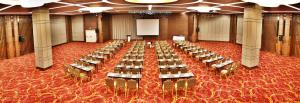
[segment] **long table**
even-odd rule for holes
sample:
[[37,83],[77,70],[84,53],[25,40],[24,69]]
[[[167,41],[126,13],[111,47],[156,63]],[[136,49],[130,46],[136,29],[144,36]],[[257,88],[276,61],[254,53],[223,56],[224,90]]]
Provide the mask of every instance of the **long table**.
[[194,77],[194,74],[190,72],[186,73],[182,73],[174,74],[160,74],[159,77],[161,79],[174,79],[183,78],[187,78]]
[[120,78],[133,79],[141,79],[142,75],[140,74],[130,74],[116,73],[110,72],[106,75],[109,77],[114,78]]

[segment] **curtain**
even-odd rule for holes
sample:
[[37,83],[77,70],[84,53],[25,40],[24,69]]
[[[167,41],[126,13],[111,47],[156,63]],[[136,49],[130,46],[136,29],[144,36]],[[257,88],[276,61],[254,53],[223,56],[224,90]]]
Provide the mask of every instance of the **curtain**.
[[291,31],[292,29],[291,34],[291,54],[294,56],[296,56],[300,57],[300,15],[293,15],[293,18],[291,22]]
[[5,20],[3,16],[0,16],[0,61],[2,59],[6,59],[7,58],[6,49],[6,45],[5,30],[5,23],[4,25]]
[[128,15],[123,14],[119,15],[112,15],[112,29],[113,39],[127,39],[127,35],[131,35],[131,38],[134,39],[141,39],[141,37],[138,37],[136,34],[136,18],[132,15]]

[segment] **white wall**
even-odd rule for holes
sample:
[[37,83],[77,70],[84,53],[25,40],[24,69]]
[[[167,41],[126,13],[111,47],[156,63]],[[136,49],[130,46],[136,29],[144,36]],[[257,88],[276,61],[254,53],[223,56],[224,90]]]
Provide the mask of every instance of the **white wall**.
[[122,14],[120,15],[112,15],[112,39],[125,39],[128,37],[125,35],[131,35],[132,39],[141,39],[141,37],[138,37],[136,33],[136,20],[133,15],[128,15]]
[[237,32],[236,39],[236,43],[241,44],[242,44],[243,40],[243,15],[239,15],[237,19]]
[[73,16],[71,17],[72,21],[72,40],[75,41],[84,41],[84,31],[83,16],[81,15],[75,15],[77,16]]
[[67,36],[66,27],[66,23],[65,16],[52,16],[50,17],[51,25],[51,36],[52,46],[53,46],[65,43],[67,42]]
[[213,15],[215,16],[205,15],[206,14],[199,16],[199,29],[200,29],[198,37],[199,40],[217,41],[229,41],[230,35],[230,16],[228,15]]

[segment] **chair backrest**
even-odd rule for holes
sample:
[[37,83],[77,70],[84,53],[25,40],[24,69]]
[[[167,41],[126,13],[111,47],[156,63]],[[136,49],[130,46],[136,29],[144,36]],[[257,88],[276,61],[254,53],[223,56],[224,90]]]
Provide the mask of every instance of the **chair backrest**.
[[125,88],[125,85],[126,83],[125,79],[121,78],[117,78],[116,81],[116,88]]
[[133,74],[139,74],[140,70],[141,69],[132,69],[131,72]]
[[179,69],[175,68],[177,69],[171,69],[171,74],[178,74]]
[[166,90],[172,90],[173,88],[173,82],[171,80],[167,80],[163,82],[163,89]]
[[136,80],[131,80],[133,79],[127,81],[127,88],[130,89],[137,89],[138,88],[138,84]]
[[165,68],[164,69],[160,69],[161,74],[167,74],[169,70]]
[[121,69],[119,68],[114,68],[114,73],[120,73]]
[[64,71],[67,73],[72,71],[70,70],[73,69],[72,66],[68,65],[65,65],[64,67]]
[[182,61],[180,60],[176,60],[176,65],[178,65],[182,64]]
[[163,61],[159,61],[159,65],[162,65],[160,66],[165,65],[166,65],[167,62],[164,60]]
[[186,80],[184,79],[180,79],[176,81],[175,88],[180,89],[185,89],[186,84]]
[[237,63],[233,63],[229,71],[232,72],[236,70],[239,66],[241,64]]
[[179,69],[181,73],[187,73],[188,72],[187,68],[181,68]]
[[193,88],[196,84],[196,79],[194,78],[189,78],[187,81],[187,88]]
[[111,87],[109,88],[114,88],[116,84],[115,85],[114,79],[110,78],[106,78],[108,79],[105,79],[105,82],[106,86]]
[[137,66],[138,66],[142,65],[142,61],[134,61],[134,65]]
[[172,59],[169,59],[167,62],[169,66],[172,65],[176,64],[174,63],[176,62]]
[[125,63],[125,65],[132,65],[133,63],[133,61],[127,60]]
[[80,74],[80,70],[78,69],[72,69],[75,71],[73,72],[75,76],[79,76]]

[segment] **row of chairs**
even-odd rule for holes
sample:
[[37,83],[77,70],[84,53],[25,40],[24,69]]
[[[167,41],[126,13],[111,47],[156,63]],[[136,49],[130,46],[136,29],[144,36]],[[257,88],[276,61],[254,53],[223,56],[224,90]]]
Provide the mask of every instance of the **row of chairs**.
[[89,80],[91,78],[85,73],[81,73],[80,70],[69,65],[65,65],[64,70],[66,77],[73,77],[74,81],[79,80],[80,80],[81,83],[86,80]]
[[179,48],[183,51],[190,55],[190,56],[194,58],[198,61],[204,62],[207,61],[214,60],[213,62],[207,63],[207,66],[212,68],[215,72],[215,73],[219,72],[221,77],[226,77],[234,73],[238,66],[238,63],[234,63],[234,62],[227,65],[223,65],[225,66],[221,68],[214,68],[213,65],[217,65],[221,64],[225,62],[232,61],[230,58],[225,59],[223,56],[217,54],[203,48],[198,47],[194,45],[194,44],[187,41],[175,41],[174,43],[175,47]]
[[[166,42],[168,41],[158,41],[157,43],[156,41],[155,47],[157,52],[159,64],[160,72],[162,74],[174,74],[187,73],[188,71],[186,65],[182,63],[182,61],[179,57],[174,51],[172,47]],[[183,79],[175,79],[175,81],[171,79],[162,79],[163,83],[162,85],[163,97],[164,99],[165,91],[172,91],[172,96],[175,89],[176,93],[175,99],[177,98],[179,89],[180,90],[184,90],[185,92],[185,97],[187,94],[187,90],[194,87],[196,83],[196,79],[194,78],[188,78]]]
[[111,58],[118,50],[119,52],[119,49],[125,45],[125,42],[122,40],[116,40],[114,41],[109,43],[109,44],[102,48],[97,49],[97,50],[92,53],[91,54],[95,53],[93,54],[100,56],[104,56],[105,58],[106,59]]
[[[140,74],[143,65],[144,55],[145,41],[138,41],[134,42],[132,47],[130,48],[122,59],[116,66],[114,69],[115,74],[116,73],[129,74]],[[136,95],[138,94],[138,90],[139,86],[138,80],[132,79],[126,80],[126,78],[112,78],[108,77],[105,81],[106,85],[111,89],[113,89],[114,93],[118,95],[118,91],[121,90],[123,90],[126,98],[129,93],[130,90],[134,90],[136,91]]]
[[[114,69],[114,72],[119,73],[127,73],[136,74],[141,72],[141,69],[143,69],[144,57],[144,55],[145,41],[137,41],[133,44],[132,48],[130,48],[122,59]],[[140,54],[135,54],[138,53]]]
[[122,78],[115,78],[117,79],[111,78],[106,78],[105,81],[105,83],[108,88],[113,90],[114,92],[114,96],[115,94],[118,95],[118,91],[124,91],[125,95],[125,97],[127,97],[130,91],[131,90],[135,90],[136,92],[135,96],[136,95],[138,95],[139,85],[137,80],[132,79],[126,80]]
[[[164,99],[165,92],[171,92],[173,96],[174,92],[173,94],[174,89],[176,93],[174,94],[176,95],[175,98],[179,97],[178,96],[178,91],[183,90],[185,94],[185,98],[187,95],[187,93],[189,89],[194,92],[193,90],[192,90],[196,84],[196,79],[194,78],[190,78],[186,79],[179,79],[174,81],[170,80],[167,80],[163,81],[162,89],[163,91],[163,97]],[[192,94],[195,95],[194,93]]]
[[[65,74],[68,76],[74,77],[75,80],[79,80],[78,79],[82,80],[86,80],[86,76],[90,77],[89,78],[88,80],[91,80],[91,75],[88,75],[88,73],[92,74],[98,70],[98,65],[102,65],[104,61],[102,62],[99,58],[95,58],[91,56],[87,56],[90,55],[98,55],[102,53],[100,53],[95,51],[90,53],[87,55],[83,56],[82,55],[80,59],[76,60],[74,60],[72,64],[74,64],[77,66],[69,65],[65,66]],[[106,51],[106,49],[115,50],[119,50],[119,48],[123,46],[125,42],[121,40],[118,40],[111,42],[103,48],[96,50]],[[93,68],[89,71],[88,71],[84,68]],[[112,49],[112,47],[116,48],[117,49]],[[93,62],[87,62],[89,61],[95,61]],[[97,64],[92,64],[94,63],[99,63]],[[117,51],[113,51],[111,52],[115,52]]]
[[182,63],[182,61],[179,57],[174,51],[171,46],[166,42],[168,41],[159,41],[155,43],[155,47],[157,52],[156,52],[158,56],[158,61],[159,67],[161,74],[171,73],[174,74],[182,73],[186,73],[187,71],[186,65]]

